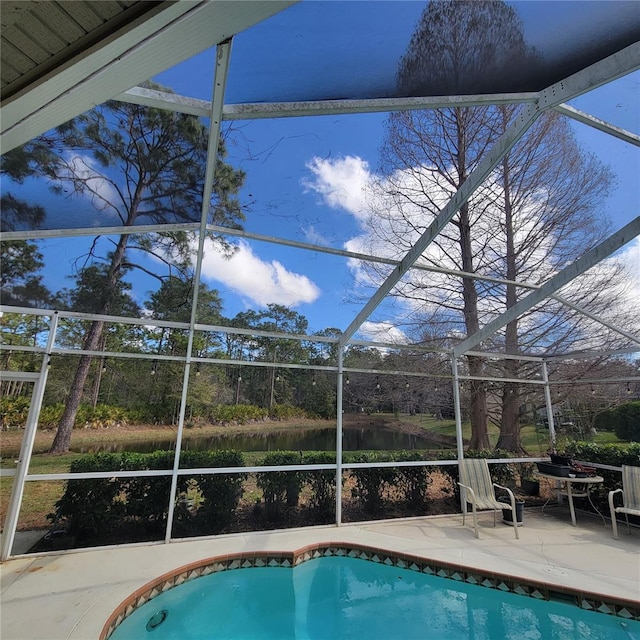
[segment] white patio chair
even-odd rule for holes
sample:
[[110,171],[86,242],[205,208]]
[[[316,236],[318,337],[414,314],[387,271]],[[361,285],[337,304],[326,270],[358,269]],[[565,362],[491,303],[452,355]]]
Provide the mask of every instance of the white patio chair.
[[[458,483],[462,489],[463,527],[465,523],[467,510],[467,503],[471,504],[474,523],[475,538],[479,538],[477,522],[477,510],[493,510],[494,516],[494,528],[496,524],[496,513],[505,509],[511,509],[513,524],[516,540],[519,538],[515,499],[513,492],[507,488],[492,482],[487,461],[483,459],[464,459],[459,462],[460,483]],[[501,502],[496,499],[496,489],[504,490],[509,496],[510,503]]]
[[[630,534],[628,515],[640,516],[640,467],[623,465],[622,468],[622,489],[617,489],[609,492],[608,499],[611,515],[613,534],[614,538],[618,538],[616,513],[624,513],[629,534]],[[622,505],[616,507],[614,503],[614,496],[618,493],[622,493]]]

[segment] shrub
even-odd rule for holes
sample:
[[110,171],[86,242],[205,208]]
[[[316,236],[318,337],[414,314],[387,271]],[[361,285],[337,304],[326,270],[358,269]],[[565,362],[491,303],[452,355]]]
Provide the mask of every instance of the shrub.
[[[590,442],[581,442],[575,441],[568,443],[566,449],[576,460],[604,464],[619,467],[623,465],[640,466],[640,443],[624,444],[609,444],[601,445]],[[603,484],[592,487],[591,493],[604,499],[610,490],[622,488],[622,480],[620,472],[598,469],[597,473],[604,478]]]
[[[171,483],[171,477],[161,477],[151,476],[147,477],[127,478],[123,479],[123,489],[126,495],[126,516],[134,520],[145,527],[149,532],[160,533],[166,526],[166,522]],[[148,454],[140,454],[127,452],[120,454],[120,461],[121,469],[130,471],[147,469],[152,470],[171,470],[173,466],[174,451],[156,451]]]
[[[425,466],[412,466],[410,467],[399,467],[395,469],[396,475],[395,482],[398,489],[401,493],[405,502],[413,509],[418,509],[424,507],[427,496],[428,488],[432,481],[430,474],[429,468]],[[423,460],[422,455],[415,452],[403,451],[399,451],[394,454],[393,459],[400,462]]]
[[615,434],[622,440],[633,442],[640,442],[640,401],[634,401],[619,406],[613,410],[613,421]]
[[221,424],[240,423],[240,424],[262,420],[268,418],[268,410],[254,405],[239,404],[237,405],[225,405],[219,404],[211,408],[208,413],[208,418],[212,423]]
[[[381,512],[384,502],[383,496],[386,489],[395,482],[396,470],[389,467],[379,468],[356,468],[350,470],[350,474],[354,478],[356,486],[352,493],[361,503],[365,512],[373,514]],[[391,460],[390,454],[374,453],[353,453],[346,456],[347,462],[360,463],[366,463],[387,462]]]
[[44,406],[41,409],[39,417],[38,425],[40,428],[49,429],[55,428],[59,422],[64,410],[64,403],[56,403],[56,404]]
[[[312,470],[303,473],[304,480],[311,490],[311,495],[309,501],[310,508],[317,514],[318,518],[323,519],[335,515],[336,485],[336,474],[335,470]],[[336,458],[334,452],[311,452],[304,455],[303,460],[303,464],[335,464]]]
[[0,412],[2,429],[5,430],[11,427],[24,427],[26,423],[31,400],[30,396],[4,396],[0,398]]
[[120,423],[127,423],[128,419],[128,411],[124,408],[112,405],[99,404],[94,407],[87,405],[81,405],[78,410],[75,420],[74,427],[103,428],[108,427]]
[[301,408],[286,404],[275,404],[270,411],[270,418],[277,420],[283,420],[295,418],[303,418],[307,417],[307,413]]
[[[283,515],[285,508],[297,506],[304,476],[304,472],[291,471],[261,472],[257,477],[257,485],[263,492],[265,508],[265,516],[271,520],[277,520]],[[260,462],[260,466],[278,466],[302,464],[302,452],[290,452],[273,452],[266,455]]]
[[615,430],[615,418],[614,420],[615,413],[613,409],[608,409],[596,415],[594,421],[594,428],[598,431],[607,431],[611,432]]
[[[219,532],[233,522],[234,516],[243,491],[243,484],[247,477],[247,473],[236,473],[234,474],[216,474],[185,476],[180,476],[178,486],[180,492],[186,493],[190,483],[195,482],[202,499],[201,504],[191,510],[182,512],[183,522],[194,535],[205,535]],[[212,468],[245,467],[243,454],[233,450],[219,450],[217,451],[184,451],[181,455],[180,468]]]
[[[47,516],[56,527],[61,522],[65,523],[68,532],[79,537],[101,534],[116,528],[124,516],[124,505],[120,498],[122,490],[122,479],[114,478],[68,480],[64,494],[55,504],[55,512]],[[70,467],[70,472],[75,473],[108,471],[120,470],[120,454],[99,453],[73,461]]]

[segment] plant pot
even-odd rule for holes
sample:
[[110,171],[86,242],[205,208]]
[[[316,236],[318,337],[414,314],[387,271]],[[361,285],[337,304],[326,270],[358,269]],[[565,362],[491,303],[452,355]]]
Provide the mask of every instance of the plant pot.
[[521,482],[521,489],[526,495],[533,496],[539,496],[540,485],[538,480],[522,479]]
[[[525,503],[524,500],[515,500],[516,512],[516,521],[519,526],[523,525],[524,507]],[[503,517],[503,523],[513,526],[513,513],[511,509],[502,509]],[[499,502],[510,503],[509,499],[505,497],[502,497],[498,499]]]
[[552,463],[555,464],[567,466],[571,466],[573,460],[571,455],[567,455],[557,454],[551,453],[550,458]]
[[553,463],[541,462],[537,462],[536,464],[539,471],[542,473],[559,477],[568,477],[571,472],[572,474],[572,467],[568,465],[562,465]]

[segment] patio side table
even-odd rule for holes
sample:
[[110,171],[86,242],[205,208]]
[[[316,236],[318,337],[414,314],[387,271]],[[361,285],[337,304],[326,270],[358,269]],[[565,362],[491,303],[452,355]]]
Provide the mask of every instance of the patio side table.
[[[559,498],[566,495],[569,505],[571,517],[573,526],[576,526],[576,519],[573,498],[587,498],[592,507],[606,525],[605,518],[592,501],[590,491],[594,485],[603,483],[604,479],[600,476],[588,477],[566,477],[543,473],[538,471],[533,474],[539,478],[556,481],[555,493]],[[551,499],[549,497],[542,508],[542,513]],[[573,485],[582,485],[576,486],[574,491]]]

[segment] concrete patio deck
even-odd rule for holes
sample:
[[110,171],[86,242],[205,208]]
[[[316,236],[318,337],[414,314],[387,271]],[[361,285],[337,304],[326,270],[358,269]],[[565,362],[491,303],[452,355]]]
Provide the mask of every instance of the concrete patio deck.
[[18,557],[1,566],[0,635],[3,640],[86,640],[98,638],[106,619],[129,594],[158,576],[186,564],[213,556],[250,551],[292,551],[310,544],[329,541],[373,546],[401,553],[409,553],[438,561],[462,564],[488,572],[506,573],[513,576],[640,602],[640,531],[633,528],[628,536],[626,526],[620,526],[620,540],[613,539],[609,523],[580,512],[576,528],[572,527],[567,508],[551,508],[542,515],[538,509],[526,509],[524,526],[520,530],[520,540],[515,539],[512,528],[499,522],[494,529],[492,514],[479,515],[480,539],[475,539],[469,519],[465,528],[459,515],[359,524],[221,536],[214,539],[188,541],[148,546],[123,547],[53,555]]

